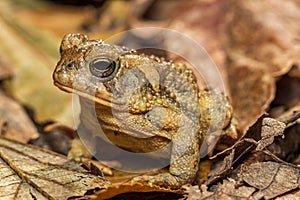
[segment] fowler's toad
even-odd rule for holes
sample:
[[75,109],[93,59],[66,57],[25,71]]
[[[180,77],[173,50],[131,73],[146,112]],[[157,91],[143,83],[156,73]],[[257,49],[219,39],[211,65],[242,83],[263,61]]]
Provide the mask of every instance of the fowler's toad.
[[144,175],[135,179],[167,186],[179,186],[186,183],[191,183],[194,179],[197,171],[200,158],[200,144],[208,130],[235,130],[231,122],[232,114],[232,108],[225,96],[216,90],[199,91],[195,74],[182,63],[168,62],[154,56],[148,56],[126,48],[106,43],[100,40],[89,40],[85,34],[68,34],[63,39],[60,47],[61,57],[53,74],[54,84],[62,90],[79,94],[82,108],[81,126],[97,137],[99,130],[95,124],[100,124],[105,133],[107,138],[119,147],[134,152],[150,152],[163,148],[172,141],[169,172],[151,176]]

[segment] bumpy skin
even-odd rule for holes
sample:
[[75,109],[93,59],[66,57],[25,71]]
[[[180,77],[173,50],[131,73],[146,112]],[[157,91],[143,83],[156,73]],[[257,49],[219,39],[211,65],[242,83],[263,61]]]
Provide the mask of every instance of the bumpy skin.
[[231,120],[232,109],[226,97],[221,93],[215,90],[199,91],[195,77],[191,69],[187,68],[184,64],[168,62],[154,56],[149,56],[118,46],[108,44],[100,40],[89,40],[85,34],[67,34],[60,45],[61,57],[53,74],[54,84],[64,91],[77,93],[80,97],[82,109],[81,118],[81,126],[90,131],[94,136],[98,136],[98,127],[99,122],[108,139],[121,148],[134,152],[151,152],[164,147],[172,141],[169,173],[165,173],[152,176],[145,175],[136,178],[135,181],[146,181],[150,183],[168,186],[177,187],[194,180],[198,168],[200,144],[208,130],[216,131],[218,129],[232,129]]

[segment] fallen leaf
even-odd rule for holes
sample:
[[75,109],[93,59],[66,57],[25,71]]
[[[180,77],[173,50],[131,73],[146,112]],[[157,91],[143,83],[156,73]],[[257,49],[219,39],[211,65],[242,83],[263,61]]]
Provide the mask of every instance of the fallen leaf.
[[206,185],[210,185],[216,181],[217,180],[221,178],[230,171],[232,170],[232,166],[234,161],[235,151],[235,149],[231,149],[231,151],[229,155],[225,156],[225,158],[218,162],[213,166],[211,171],[210,172],[208,176],[209,177],[207,181],[205,183]]
[[0,198],[11,199],[67,199],[73,197],[82,197],[89,191],[91,191],[106,188],[108,183],[104,178],[90,174],[87,170],[83,169],[80,165],[72,161],[67,160],[67,158],[59,154],[43,149],[34,146],[22,144],[17,142],[0,137],[0,189]]
[[250,0],[242,1],[238,1],[234,0],[230,6],[228,12],[228,16],[229,24],[227,28],[228,39],[226,44],[230,49],[230,51],[239,52],[248,58],[264,64],[265,70],[277,76],[284,74],[289,71],[292,66],[300,64],[299,53],[300,53],[299,44],[299,34],[300,29],[299,25],[300,15],[300,8],[296,1],[287,1],[265,0],[256,3]]
[[283,132],[286,126],[284,123],[272,118],[269,118],[267,114],[264,114],[252,125],[244,136],[244,137],[239,140],[234,146],[229,148],[234,148],[235,150],[235,156],[236,158],[246,153],[255,149],[254,147],[256,146],[256,150],[262,151],[264,149],[268,146],[272,144],[275,136],[282,135]]
[[[242,157],[246,154],[254,150],[263,151],[267,147],[273,143],[275,137],[283,134],[286,126],[284,123],[272,118],[270,118],[265,114],[258,119],[255,124],[251,126],[245,135],[237,141],[234,145],[215,155],[210,159],[215,159],[219,156],[223,155],[228,152],[230,154],[226,156],[214,165],[213,166],[211,171],[209,175],[209,179],[205,183],[209,185],[213,183],[217,180],[223,177],[228,173],[232,172],[233,168],[232,169],[233,164],[237,162]],[[273,155],[271,152],[267,151],[272,157]]]
[[296,105],[282,114],[276,118],[277,120],[285,123],[286,125],[286,129],[284,135],[284,139],[277,139],[268,149],[274,153],[274,154],[282,159],[287,160],[287,161],[295,164],[299,164],[299,153],[300,137],[299,133],[300,129],[299,123],[300,113],[300,105]]
[[234,59],[227,64],[231,66],[228,70],[229,80],[229,85],[231,90],[232,98],[232,102],[234,109],[234,114],[238,120],[241,132],[245,134],[245,133],[250,126],[254,124],[257,119],[267,110],[275,95],[275,79],[268,73],[263,69],[263,64],[249,59],[241,55],[236,55]]
[[[22,107],[15,101],[11,98],[7,96],[4,92],[0,90],[0,122],[5,126],[0,129],[0,135],[4,135],[9,138],[22,142],[27,142],[33,139],[36,139],[39,135],[39,134],[35,126],[31,120],[30,120],[23,107]],[[1,123],[0,124],[0,128],[1,128]]]
[[[121,194],[131,193],[135,193],[135,198],[141,198],[142,193],[150,193],[146,195],[148,196],[151,193],[157,192],[162,193],[168,193],[174,196],[181,196],[179,195],[183,193],[183,191],[179,189],[178,190],[174,190],[153,185],[149,185],[140,183],[133,183],[135,184],[127,183],[122,183],[124,184],[116,185],[112,185],[107,188],[108,189],[102,190],[100,191],[98,195],[97,200],[108,199],[118,195]],[[164,199],[161,195],[159,199]]]
[[231,1],[228,8],[225,43],[224,44],[227,50],[228,64],[228,71],[230,86],[235,113],[241,124],[242,130],[246,131],[249,126],[268,108],[275,96],[275,78],[286,73],[293,65],[299,65],[299,56],[300,51],[299,46],[299,30],[300,10],[295,1],[275,1],[277,0],[255,2],[247,0],[245,1]]
[[262,122],[261,134],[261,138],[258,142],[258,144],[256,148],[256,150],[262,150],[266,147],[273,143],[274,139],[274,137],[279,136],[283,136],[283,131],[284,131],[286,127],[285,123],[279,121],[271,118],[265,117]]
[[214,188],[215,195],[226,195],[231,198],[234,199],[239,199],[241,198],[248,199],[251,197],[255,190],[255,188],[251,187],[243,186],[239,186],[237,182],[233,179],[228,179],[230,180],[224,180],[223,183]]
[[286,194],[276,198],[275,200],[299,200],[300,198],[300,190],[296,190],[298,191],[291,192],[290,194]]
[[206,190],[208,189],[206,185],[201,185],[200,187],[197,185],[193,186],[189,185],[184,185],[183,188],[185,189],[184,196],[186,200],[196,200],[209,198],[213,196],[215,194],[212,192]]
[[[169,28],[176,30],[185,35],[192,38],[194,40],[202,47],[206,50],[211,57],[216,65],[223,79],[224,84],[226,89],[228,89],[227,84],[227,77],[225,61],[226,61],[226,56],[225,52],[223,48],[223,38],[226,12],[226,8],[229,2],[223,1],[211,0],[213,1],[195,1],[181,2],[178,7],[173,9],[173,20],[169,26]],[[191,55],[195,55],[194,49],[187,49],[188,52],[191,52]],[[176,45],[176,41],[174,40],[167,43],[170,45]],[[210,70],[209,67],[211,66],[206,66],[206,70]],[[198,60],[200,58],[192,58]],[[185,48],[182,45],[181,48]]]
[[248,166],[243,164],[241,175],[242,179],[248,184],[258,189],[258,191],[253,195],[254,199],[262,199],[260,198],[268,199],[273,198],[292,190],[298,188],[300,184],[299,180],[300,174],[299,168],[273,162],[264,162],[260,163],[255,163]]
[[221,184],[215,185],[208,191],[207,190],[207,186],[203,185],[201,185],[201,189],[200,190],[198,186],[184,186],[185,190],[186,188],[185,196],[187,200],[191,200],[210,199],[241,199],[249,199],[252,195],[255,190],[255,188],[246,186],[240,186],[238,182],[235,180],[230,178],[227,180],[226,178]]

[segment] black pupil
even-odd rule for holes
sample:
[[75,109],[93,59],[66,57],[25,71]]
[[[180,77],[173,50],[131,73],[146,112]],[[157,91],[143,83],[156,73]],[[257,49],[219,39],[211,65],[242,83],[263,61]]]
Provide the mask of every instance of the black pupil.
[[115,69],[115,65],[114,61],[108,60],[96,59],[90,63],[90,70],[93,75],[98,77],[101,78],[109,78],[113,73]]
[[97,70],[104,72],[109,69],[112,63],[107,61],[97,61],[93,63],[93,67]]

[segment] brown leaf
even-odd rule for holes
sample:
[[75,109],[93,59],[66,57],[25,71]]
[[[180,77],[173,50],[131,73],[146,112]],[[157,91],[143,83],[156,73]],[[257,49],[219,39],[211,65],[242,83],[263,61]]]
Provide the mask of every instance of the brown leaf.
[[272,118],[270,118],[265,114],[264,114],[252,125],[244,136],[244,137],[239,140],[234,146],[229,148],[230,149],[234,148],[236,152],[235,155],[236,158],[240,156],[249,151],[254,150],[254,146],[256,146],[256,150],[262,151],[263,150],[268,146],[272,144],[274,140],[274,136],[275,137],[279,135],[282,135],[284,130],[286,126],[284,123]]
[[222,184],[218,185],[215,190],[215,193],[221,195],[226,195],[233,199],[238,199],[242,198],[249,199],[255,190],[254,188],[245,186],[238,186],[238,184],[235,180],[231,179],[227,180],[224,180]]
[[215,164],[213,167],[213,168],[209,174],[209,178],[206,182],[207,185],[209,185],[211,184],[218,179],[222,177],[231,170],[233,164],[235,153],[235,149],[232,149],[232,150],[229,155],[228,155],[223,159]]
[[198,186],[185,186],[186,191],[185,194],[187,200],[191,200],[210,199],[249,199],[255,190],[255,188],[246,186],[239,186],[239,184],[233,179],[227,179],[229,180],[224,180],[222,184],[219,184],[212,187],[208,193],[207,189],[208,188],[204,185],[201,186],[201,191]]
[[284,139],[278,140],[275,141],[269,148],[273,153],[279,157],[295,164],[299,164],[299,153],[300,137],[299,133],[300,129],[299,121],[300,115],[300,105],[297,105],[284,112],[276,119],[283,122],[286,124],[286,129],[284,135]]
[[213,192],[207,191],[207,186],[203,185],[201,185],[200,189],[198,185],[193,186],[189,185],[184,185],[183,187],[185,190],[184,196],[185,196],[187,200],[196,200],[208,198],[212,197],[214,194]]
[[299,42],[299,34],[300,28],[299,24],[300,16],[300,8],[296,1],[289,1],[263,0],[258,2],[254,2],[250,0],[242,1],[234,0],[230,6],[229,14],[228,18],[229,22],[228,29],[228,39],[227,44],[231,51],[240,53],[248,58],[265,64],[264,68],[267,71],[277,75],[281,75],[285,73],[294,65],[299,65],[299,57],[300,49],[298,48]]
[[263,198],[268,199],[273,198],[292,190],[298,188],[300,183],[299,181],[300,173],[299,168],[273,162],[264,162],[260,163],[255,163],[248,166],[243,164],[241,175],[242,179],[248,184],[260,190],[253,195],[254,199],[259,199]]
[[293,1],[260,1],[255,3],[250,0],[244,1],[231,1],[229,8],[227,17],[228,21],[225,44],[228,54],[229,78],[233,104],[238,118],[244,131],[266,110],[274,97],[275,89],[274,91],[275,82],[274,77],[285,73],[294,65],[299,65],[299,48],[297,47],[299,43],[299,27],[300,11],[299,6]]
[[[30,120],[22,107],[16,102],[12,99],[7,96],[6,96],[4,92],[0,90],[0,135],[4,135],[9,138],[22,142],[27,142],[30,140],[37,138],[39,135],[35,126],[31,120]],[[2,127],[2,132],[1,130]]]
[[0,197],[8,199],[66,199],[70,197],[83,197],[87,191],[106,188],[108,182],[100,177],[92,175],[87,171],[74,162],[66,160],[67,158],[59,154],[36,147],[19,143],[0,137],[0,188]]
[[[179,190],[174,190],[157,186],[155,185],[148,185],[140,183],[133,183],[135,184],[127,183],[122,183],[124,184],[117,185],[113,185],[109,186],[106,190],[101,190],[98,195],[97,200],[99,200],[111,198],[119,194],[130,193],[135,193],[137,192],[141,194],[144,193],[156,192],[165,193],[169,193],[182,194],[183,192],[182,190],[178,189]],[[141,196],[140,197],[137,193],[135,197],[136,198],[140,198]],[[159,197],[162,198],[162,196]]]
[[234,113],[238,120],[242,133],[245,133],[248,128],[264,113],[269,106],[273,99],[275,95],[275,79],[268,73],[263,69],[258,67],[264,65],[255,61],[243,58],[243,56],[237,56],[228,64],[231,66],[228,70],[229,80],[229,85],[231,90],[232,98],[232,102],[234,109]]
[[300,198],[300,190],[297,190],[297,191],[289,193],[289,194],[284,195],[280,197],[277,197],[276,200],[291,200],[289,199],[294,200],[299,200]]
[[261,134],[261,138],[257,145],[256,150],[261,150],[273,143],[274,139],[275,136],[279,136],[279,135],[283,136],[283,131],[284,131],[286,126],[285,123],[279,121],[271,118],[265,117],[262,122]]
[[[194,40],[200,45],[204,47],[211,57],[216,64],[220,72],[226,88],[227,82],[225,60],[226,56],[223,47],[223,39],[226,11],[226,7],[228,6],[226,1],[220,1],[215,0],[211,1],[185,1],[180,4],[173,12],[174,17],[172,22],[169,27],[178,31],[190,37]],[[174,45],[176,45],[176,41],[173,40]],[[189,51],[193,51],[193,49],[189,49]]]
[[[213,166],[213,170],[210,172],[210,176],[206,183],[206,184],[210,184],[232,171],[232,167],[234,163],[238,160],[245,154],[254,150],[256,145],[256,150],[263,151],[265,148],[273,143],[275,137],[283,134],[283,132],[286,126],[284,123],[272,118],[267,117],[266,115],[262,115],[256,122],[253,126],[251,126],[245,135],[238,141],[232,146],[219,153],[211,158],[214,159],[218,156],[230,152],[226,157],[218,162]],[[269,154],[273,155],[268,151]]]

